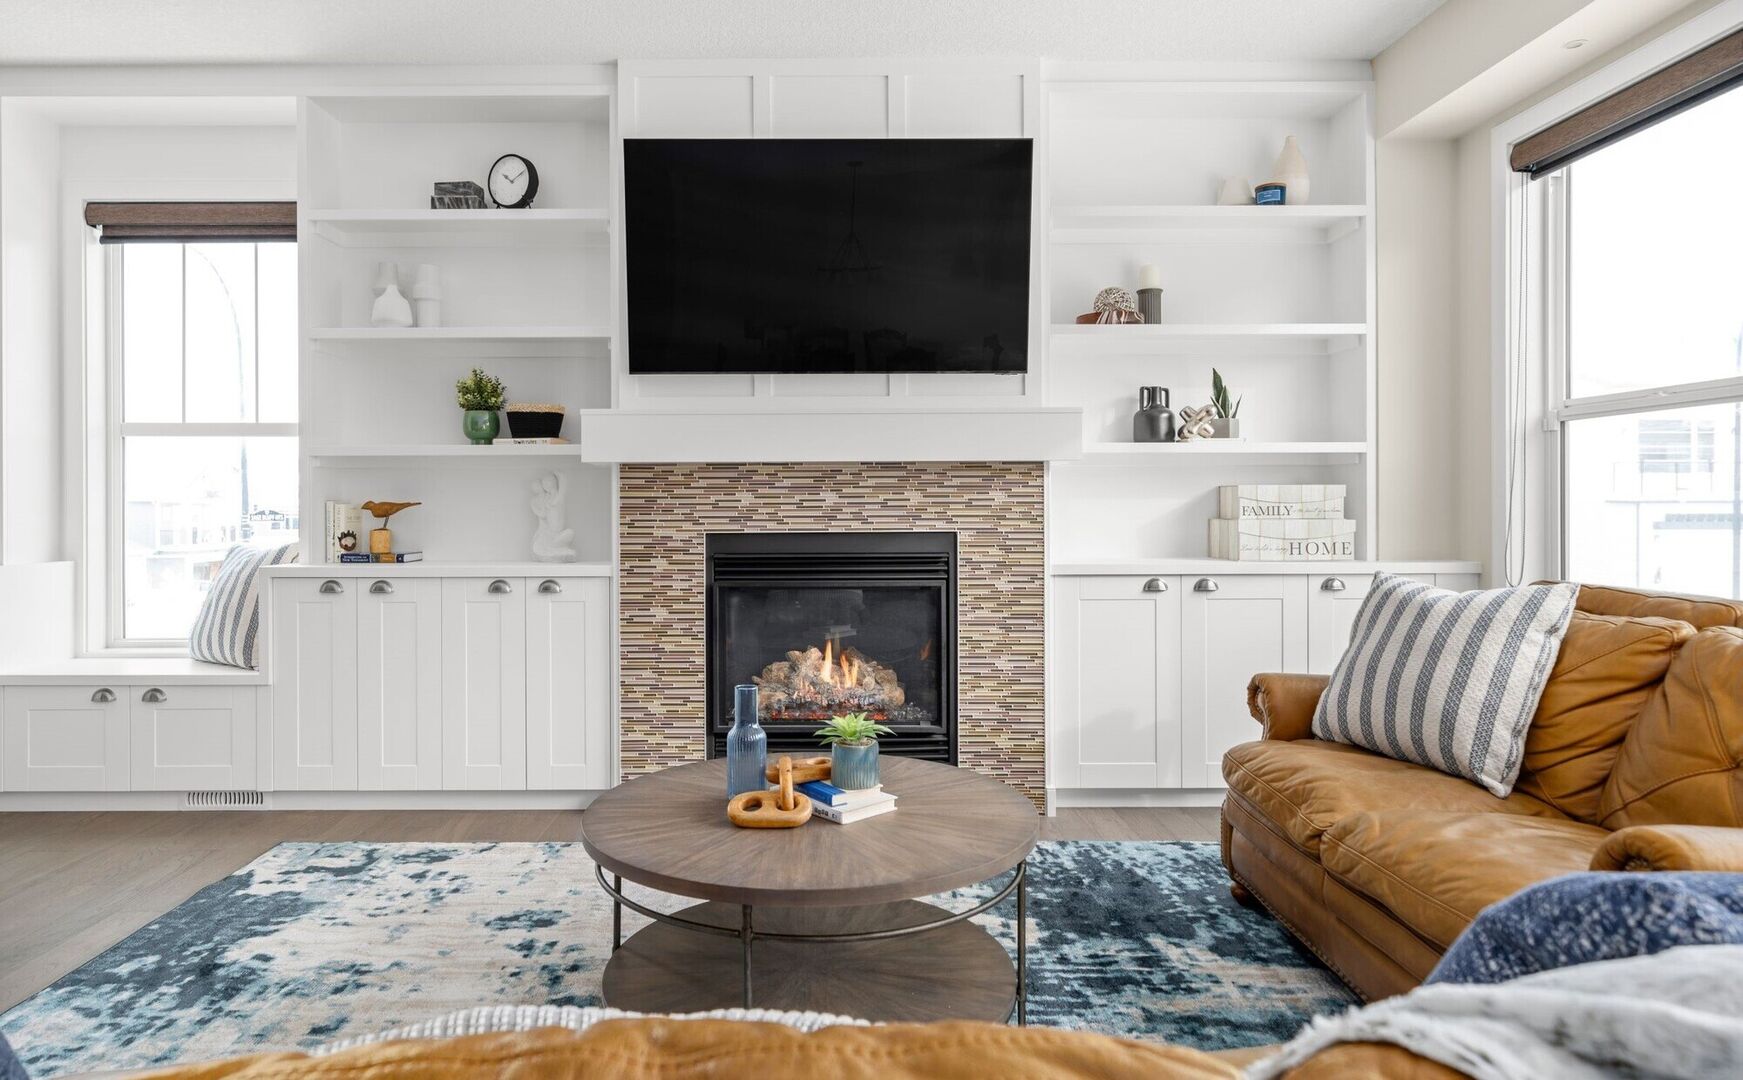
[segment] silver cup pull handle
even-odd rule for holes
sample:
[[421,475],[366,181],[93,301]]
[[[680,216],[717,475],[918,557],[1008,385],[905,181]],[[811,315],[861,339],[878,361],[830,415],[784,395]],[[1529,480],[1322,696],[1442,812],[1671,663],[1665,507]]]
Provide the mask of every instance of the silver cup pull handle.
[[1195,592],[1208,593],[1218,591],[1220,587],[1216,581],[1208,577],[1198,579],[1193,587]]
[[343,586],[339,581],[329,579],[321,584],[318,590],[319,594],[332,595],[342,594],[344,590]]
[[1334,577],[1330,577],[1323,582],[1321,587],[1322,591],[1333,592],[1338,592],[1345,591],[1347,587],[1345,582],[1340,578]]
[[541,582],[538,587],[537,591],[542,594],[559,594],[563,591],[562,586],[557,580],[548,579]]
[[390,595],[394,593],[394,587],[391,582],[383,580],[379,580],[370,585],[369,592],[376,595]]
[[1150,578],[1142,585],[1142,591],[1146,593],[1159,593],[1166,592],[1168,588],[1167,583],[1160,578]]
[[92,695],[91,702],[101,704],[111,703],[116,700],[116,696],[112,689],[106,687],[97,689]]
[[512,587],[509,582],[503,579],[497,579],[488,584],[487,591],[490,594],[501,595],[512,593]]
[[155,704],[159,703],[163,703],[167,701],[167,695],[162,689],[156,688],[150,688],[144,692],[141,698],[142,702]]

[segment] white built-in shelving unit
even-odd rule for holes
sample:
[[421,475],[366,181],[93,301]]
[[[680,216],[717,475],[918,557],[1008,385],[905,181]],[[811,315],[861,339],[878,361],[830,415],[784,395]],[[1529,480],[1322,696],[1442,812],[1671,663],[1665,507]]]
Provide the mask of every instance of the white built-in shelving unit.
[[[430,571],[514,565],[527,559],[534,523],[527,505],[532,481],[548,472],[562,474],[581,558],[607,566],[612,558],[612,466],[583,462],[579,447],[587,417],[614,404],[612,360],[618,336],[613,88],[612,84],[440,90],[417,87],[311,95],[300,102],[299,248],[302,355],[303,520],[320,523],[326,501],[419,500],[423,505],[394,519],[397,547],[423,550]],[[475,365],[504,379],[510,400],[566,405],[565,444],[472,446],[462,434],[453,383]],[[431,210],[428,203],[434,181],[469,179],[482,184],[491,164],[503,153],[521,154],[539,169],[540,187],[532,209]],[[419,263],[439,266],[443,294],[441,326],[384,329],[370,325],[375,267],[382,260],[395,261],[406,292]],[[323,560],[319,527],[306,529],[305,563]]]
[[[1217,485],[1244,482],[1326,482],[1347,484],[1361,559],[1374,559],[1374,278],[1372,84],[1364,81],[1197,82],[1143,79],[1112,81],[1056,77],[1043,87],[1045,185],[1049,210],[1046,234],[1047,404],[1084,410],[1084,454],[1080,460],[1054,463],[1050,485],[1050,561],[1056,565],[1205,557]],[[1243,441],[1136,445],[1130,431],[1139,386],[1167,386],[1175,409],[1208,403],[1213,367],[1244,400],[1240,413]],[[1296,135],[1311,170],[1309,202],[1276,207],[1214,205],[1219,186],[1230,175],[1263,183],[1286,136]],[[1160,267],[1164,291],[1159,325],[1077,325],[1102,286],[1133,286],[1144,263]]]

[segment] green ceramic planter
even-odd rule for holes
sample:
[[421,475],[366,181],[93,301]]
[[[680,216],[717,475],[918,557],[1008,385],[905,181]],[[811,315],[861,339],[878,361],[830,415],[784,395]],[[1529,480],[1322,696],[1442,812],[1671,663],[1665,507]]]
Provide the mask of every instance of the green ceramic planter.
[[831,752],[831,783],[838,788],[849,790],[875,787],[880,783],[879,768],[878,743],[874,741],[864,746],[854,746],[843,744],[833,744]]
[[493,410],[465,410],[463,422],[463,431],[473,445],[491,445],[500,432],[500,414]]

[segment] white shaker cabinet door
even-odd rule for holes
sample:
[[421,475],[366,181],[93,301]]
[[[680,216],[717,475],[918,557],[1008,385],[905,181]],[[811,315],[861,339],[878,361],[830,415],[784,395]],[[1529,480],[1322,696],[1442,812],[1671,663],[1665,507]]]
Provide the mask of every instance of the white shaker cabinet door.
[[609,582],[606,578],[527,578],[527,788],[534,790],[599,790],[611,787],[613,775],[611,718]]
[[1252,675],[1262,672],[1301,672],[1308,662],[1307,579],[1305,575],[1251,575],[1229,574],[1181,578],[1181,648],[1183,679],[1182,785],[1189,788],[1222,787],[1221,758],[1230,747],[1259,738],[1260,728],[1247,709],[1246,689]]
[[358,579],[358,756],[360,790],[438,790],[443,786],[442,713],[443,588],[440,578]]
[[130,786],[128,710],[126,686],[13,686],[5,689],[0,733],[4,791],[13,792],[81,792],[128,791]]
[[1152,788],[1177,786],[1181,783],[1180,578],[1171,577],[1091,577],[1061,577],[1054,582],[1054,685],[1052,689],[1050,786],[1066,788]]
[[357,578],[273,578],[269,605],[271,664],[273,691],[273,774],[279,790],[355,790],[357,786]]
[[185,790],[251,790],[257,786],[256,718],[257,688],[198,685],[157,686],[142,684],[127,687],[131,722],[131,770],[133,791]]
[[443,580],[442,719],[443,787],[457,790],[524,790],[526,786],[526,581],[520,578],[452,578]]

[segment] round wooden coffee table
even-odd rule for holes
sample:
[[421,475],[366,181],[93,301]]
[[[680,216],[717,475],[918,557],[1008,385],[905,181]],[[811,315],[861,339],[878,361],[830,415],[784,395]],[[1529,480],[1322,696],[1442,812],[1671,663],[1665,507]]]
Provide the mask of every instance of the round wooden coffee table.
[[[885,1022],[952,1018],[1026,1022],[1026,859],[1038,840],[1039,820],[1034,805],[1017,791],[984,775],[940,764],[886,756],[881,767],[884,788],[898,797],[896,812],[843,826],[816,819],[797,829],[739,829],[727,821],[725,762],[717,760],[678,766],[631,780],[598,797],[582,814],[583,843],[614,906],[612,955],[604,973],[602,993],[611,1007],[653,1012],[687,1012],[739,1006],[831,1012]],[[992,908],[1015,892],[1017,904],[1015,965],[1001,944],[968,917]],[[915,899],[1007,875],[990,900],[958,913]],[[675,914],[661,913],[623,894],[624,879],[655,890],[705,901]],[[626,940],[621,939],[623,906],[655,920]]]

